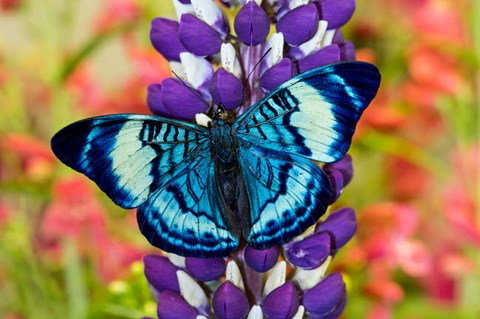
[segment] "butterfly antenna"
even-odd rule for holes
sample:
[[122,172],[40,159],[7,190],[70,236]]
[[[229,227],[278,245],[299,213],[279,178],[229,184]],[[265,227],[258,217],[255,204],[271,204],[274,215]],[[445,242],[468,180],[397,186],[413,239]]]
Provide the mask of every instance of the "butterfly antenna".
[[[203,97],[202,97],[200,93],[190,86],[182,79],[181,79],[177,73],[172,70],[171,71],[176,78],[188,89],[194,94],[202,101],[206,104],[207,104]],[[210,105],[208,105],[209,107],[210,109]]]
[[[243,90],[241,91],[245,92],[245,89],[249,79],[255,70],[259,65],[265,58],[270,52],[272,50],[271,46],[262,56],[259,60],[254,66],[246,78],[243,83]],[[235,116],[242,108],[242,106],[240,106],[235,112]]]
[[269,48],[262,56],[259,60],[254,66],[246,78],[243,84],[243,90],[245,90],[246,85],[250,77],[255,70],[258,66],[270,52],[272,49],[273,48]]

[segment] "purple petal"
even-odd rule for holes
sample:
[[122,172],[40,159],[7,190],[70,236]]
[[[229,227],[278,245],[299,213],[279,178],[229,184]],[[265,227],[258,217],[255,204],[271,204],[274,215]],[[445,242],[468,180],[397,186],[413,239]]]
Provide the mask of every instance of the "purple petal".
[[325,173],[328,177],[330,182],[331,192],[331,196],[329,204],[332,204],[337,201],[337,200],[340,196],[343,190],[344,186],[343,176],[341,172],[337,170],[332,169]]
[[326,46],[307,56],[298,62],[299,69],[300,73],[302,73],[315,68],[332,63],[340,61],[340,47],[334,44]]
[[183,45],[180,40],[178,30],[179,32],[179,23],[173,20],[162,18],[154,18],[151,23],[150,36],[151,42],[155,49],[164,56],[167,60],[172,61],[180,61],[179,53],[187,51]]
[[306,5],[300,6],[290,11],[286,14],[278,21],[276,26],[277,32],[282,32],[287,43],[293,46],[296,46],[311,39],[316,32],[318,28],[319,17],[317,9],[314,4],[308,4]]
[[219,319],[234,319],[238,318],[241,319],[246,317],[249,311],[249,304],[248,300],[246,296],[241,289],[236,286],[228,280],[221,285],[221,286],[217,288],[213,297],[212,303],[214,311],[216,315]]
[[228,72],[221,66],[215,73],[210,83],[209,89],[215,104],[223,104],[227,110],[233,109],[241,105],[243,101],[243,86],[241,81],[236,77],[232,74]]
[[225,273],[226,267],[225,260],[222,258],[209,258],[207,259],[203,258],[187,257],[185,263],[186,261],[186,268],[193,276],[199,280],[204,281],[209,281],[217,279]]
[[276,263],[278,259],[280,251],[278,246],[274,246],[270,248],[262,250],[258,250],[251,247],[247,246],[244,252],[244,257],[246,262],[248,266],[258,272],[265,272],[272,268]]
[[319,9],[321,19],[328,21],[328,30],[340,28],[348,22],[352,16],[356,8],[356,4],[355,0],[321,0],[316,3]]
[[172,116],[169,110],[166,109],[162,101],[162,93],[161,95],[162,86],[159,84],[153,84],[148,86],[147,95],[147,103],[149,107],[149,108],[153,114],[161,116],[170,117]]
[[206,112],[209,106],[201,97],[199,93],[195,94],[196,91],[192,88],[189,88],[183,83],[179,79],[167,78],[162,83],[161,96],[164,107],[174,118],[186,120],[191,120],[195,118],[195,114]]
[[234,26],[235,31],[240,41],[250,46],[255,46],[265,41],[270,29],[270,24],[266,12],[252,0],[242,7],[235,17]]
[[160,293],[157,307],[157,314],[159,319],[195,319],[198,314],[195,308],[188,304],[185,300],[179,293],[170,290],[166,290]]
[[294,243],[286,251],[286,257],[288,261],[298,267],[300,267],[308,270],[317,268],[322,265],[330,254],[330,249],[331,237],[326,233],[318,233],[309,236],[302,240]]
[[354,43],[347,41],[349,42],[345,42],[339,45],[340,46],[340,50],[341,60],[344,61],[356,61],[355,48],[353,44]]
[[212,55],[220,51],[220,49],[222,42],[221,36],[209,25],[200,19],[191,14],[182,14],[180,21],[179,34],[182,42],[189,51],[198,56],[205,56]]
[[346,305],[347,299],[346,295],[335,307],[335,308],[331,310],[332,311],[326,314],[324,313],[321,314],[313,313],[312,312],[308,313],[308,318],[311,319],[336,319],[340,316],[344,309]]
[[333,311],[344,301],[346,294],[346,289],[342,277],[339,273],[333,273],[323,278],[323,279],[314,287],[304,292],[303,297],[303,304],[307,312],[314,313],[318,315],[323,314],[329,314]]
[[344,42],[345,42],[344,39],[343,35],[340,29],[336,29],[334,33],[333,39],[332,40],[332,44],[338,44],[338,45]]
[[357,229],[357,221],[355,212],[351,207],[347,207],[338,210],[330,214],[328,218],[324,221],[317,224],[315,231],[316,233],[323,232],[327,232],[331,235],[333,242],[332,248],[337,250],[345,245],[354,235]]
[[264,300],[262,309],[263,309],[264,314],[267,319],[276,319],[291,318],[295,315],[298,310],[299,304],[299,295],[297,290],[293,284],[289,280],[281,286],[277,288],[267,295]]
[[267,91],[271,91],[281,84],[289,80],[292,76],[292,63],[290,59],[284,58],[272,67],[263,73],[260,79],[260,85],[263,89]]
[[324,171],[328,174],[328,171],[332,169],[338,170],[342,173],[343,177],[344,186],[348,185],[352,179],[353,175],[353,166],[352,157],[348,154],[346,154],[343,158],[336,162],[332,163],[326,164],[322,167]]
[[157,292],[161,292],[165,290],[170,290],[179,292],[180,290],[176,274],[178,268],[171,263],[166,257],[157,255],[147,255],[143,258],[144,264],[144,272],[147,279],[150,284],[155,288]]
[[192,2],[189,0],[178,0],[180,3],[185,4],[189,4]]

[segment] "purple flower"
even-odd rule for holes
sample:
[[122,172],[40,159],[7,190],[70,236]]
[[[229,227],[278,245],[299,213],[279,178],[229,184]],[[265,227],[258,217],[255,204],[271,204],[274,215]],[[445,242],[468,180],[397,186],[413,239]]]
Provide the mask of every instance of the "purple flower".
[[352,208],[346,207],[347,208],[340,209],[330,214],[328,218],[324,221],[317,224],[315,231],[317,233],[327,232],[331,235],[332,241],[332,249],[337,250],[345,245],[354,235],[356,231],[357,227],[357,221],[355,212]]
[[180,61],[180,53],[186,51],[185,47],[181,42],[179,38],[179,23],[173,20],[162,18],[156,18],[152,20],[150,33],[150,37],[152,44],[156,50],[164,56],[167,60],[174,61]]
[[300,241],[294,243],[287,248],[285,254],[288,261],[298,267],[305,269],[314,269],[320,267],[326,260],[330,253],[330,247],[331,237],[326,233],[317,233],[311,235]]
[[[343,309],[346,297],[346,290],[345,285],[341,276],[339,273],[333,273],[323,278],[323,279],[314,287],[304,292],[303,297],[303,304],[310,318],[337,318],[328,316],[333,312],[337,312],[339,308]],[[340,311],[337,316],[342,312]]]
[[239,39],[245,44],[251,46],[255,46],[264,42],[269,32],[270,24],[266,12],[253,1],[250,1],[240,9],[234,21],[234,29]]
[[236,77],[221,67],[215,73],[210,83],[209,89],[213,99],[213,102],[218,105],[221,104],[228,110],[231,110],[242,105],[243,99],[243,85],[241,81]]
[[183,14],[181,17],[179,31],[180,40],[189,51],[198,56],[205,56],[212,55],[219,52],[222,43],[222,39],[216,30],[200,19],[191,14]]
[[[352,42],[345,41],[339,28],[349,20],[355,8],[355,0],[314,0],[305,2],[281,1],[223,0],[224,5],[222,11],[213,0],[174,0],[180,22],[157,17],[152,22],[150,37],[154,48],[169,60],[176,77],[149,86],[147,96],[148,105],[154,114],[174,118],[205,123],[210,119],[205,115],[223,105],[230,115],[239,115],[270,91],[296,75],[329,63],[356,59]],[[213,315],[218,318],[314,318],[333,319],[340,315],[346,304],[345,284],[339,273],[324,275],[336,252],[350,240],[356,231],[357,223],[355,213],[350,207],[333,212],[326,220],[318,222],[313,233],[305,234],[288,243],[263,250],[257,250],[247,246],[226,259],[220,258],[205,259],[176,257],[170,253],[167,257],[150,255],[145,257],[145,274],[157,300],[159,318],[206,318]],[[330,181],[332,195],[331,203],[336,201],[353,176],[352,158],[347,155],[337,162],[324,165],[323,169]],[[231,33],[223,11],[235,9],[237,13],[233,22],[235,34]]]
[[176,275],[178,268],[169,261],[166,257],[155,255],[148,255],[144,257],[145,275],[149,283],[153,286],[157,293],[161,293],[165,290],[170,290],[174,291],[179,292],[180,290],[178,282]]
[[244,255],[245,261],[249,267],[253,269],[258,272],[265,272],[271,269],[276,263],[279,257],[280,251],[278,246],[274,246],[268,249],[262,250],[258,250],[248,246],[245,248]]
[[221,319],[228,319],[245,318],[248,313],[250,308],[248,300],[244,292],[228,280],[218,287],[213,296],[212,306],[217,317]]
[[215,280],[222,276],[225,272],[226,268],[225,259],[221,258],[204,259],[200,258],[189,257],[185,259],[186,269],[197,279],[201,281],[208,281]]
[[296,46],[312,38],[318,27],[319,18],[318,13],[314,4],[309,4],[295,8],[290,11],[279,20],[277,24],[277,32],[282,32],[287,43],[293,46]]
[[195,308],[188,304],[186,300],[177,292],[168,290],[164,290],[159,296],[157,307],[157,314],[159,319],[196,319],[198,312]]
[[289,281],[274,290],[265,297],[263,304],[263,310],[264,314],[267,319],[272,319],[291,318],[297,313],[300,302],[299,294],[292,282]]

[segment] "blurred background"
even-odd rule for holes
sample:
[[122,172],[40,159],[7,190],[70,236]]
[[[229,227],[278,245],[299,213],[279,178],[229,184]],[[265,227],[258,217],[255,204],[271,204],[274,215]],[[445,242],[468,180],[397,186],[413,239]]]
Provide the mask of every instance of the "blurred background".
[[[146,86],[170,76],[168,64],[149,44],[149,21],[156,16],[176,17],[169,0],[0,0],[0,319],[97,318],[139,318],[145,315],[155,316],[156,306],[143,276],[142,255],[159,252],[149,246],[138,230],[134,212],[119,209],[85,177],[60,164],[50,151],[49,139],[57,130],[76,120],[101,114],[126,112],[147,113]],[[357,210],[359,222],[357,236],[334,258],[333,267],[345,275],[349,292],[347,308],[342,317],[377,319],[480,318],[480,220],[478,209],[480,198],[479,182],[480,22],[480,0],[369,0],[358,1],[355,16],[343,29],[346,39],[356,44],[358,60],[373,62],[381,69],[383,80],[379,94],[362,119],[350,152],[356,172],[352,184],[346,188],[336,207],[351,206]]]

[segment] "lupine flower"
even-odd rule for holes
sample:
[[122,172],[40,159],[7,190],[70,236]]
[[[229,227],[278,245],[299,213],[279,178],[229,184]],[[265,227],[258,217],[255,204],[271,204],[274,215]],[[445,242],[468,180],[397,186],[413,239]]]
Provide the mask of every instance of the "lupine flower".
[[[215,110],[220,103],[237,116],[277,86],[300,73],[329,63],[356,59],[353,44],[344,40],[339,28],[349,20],[355,8],[355,0],[329,1],[222,1],[226,8],[239,7],[232,24],[228,23],[226,17],[213,0],[175,0],[174,4],[177,12],[178,20],[156,18],[152,21],[150,35],[153,47],[168,60],[175,76],[149,86],[147,100],[152,113],[182,120],[195,120],[200,124],[204,124],[205,113]],[[346,305],[346,288],[340,273],[325,274],[328,266],[336,252],[349,241],[355,232],[357,224],[354,209],[344,208],[332,213],[309,232],[287,243],[264,250],[257,250],[247,246],[228,258],[201,259],[189,257],[185,258],[170,254],[166,257],[149,255],[144,258],[146,276],[158,303],[158,318],[207,318],[214,314],[216,318],[338,318]],[[336,163],[325,165],[324,169],[331,182],[332,192],[331,204],[337,200],[345,186],[351,181],[353,173],[352,159],[348,155]]]

